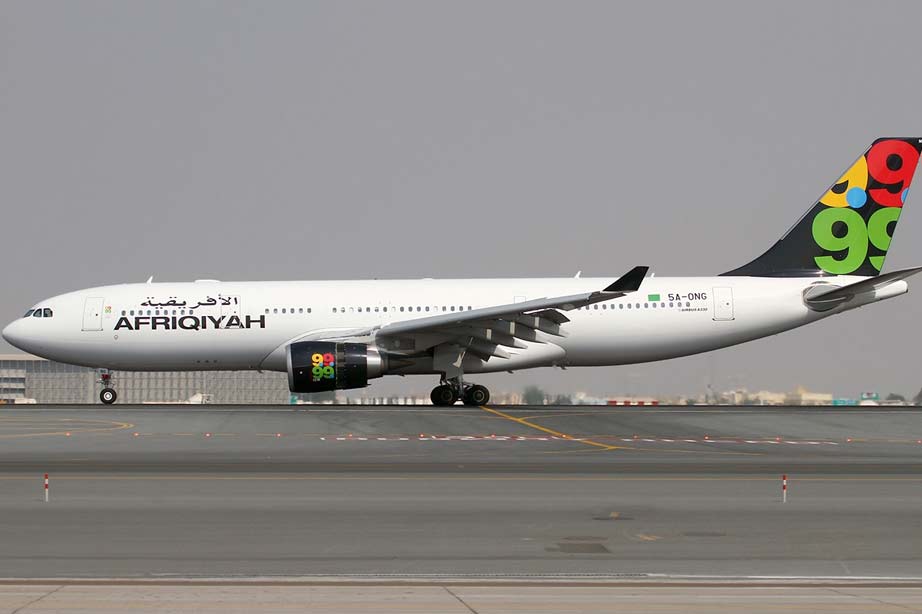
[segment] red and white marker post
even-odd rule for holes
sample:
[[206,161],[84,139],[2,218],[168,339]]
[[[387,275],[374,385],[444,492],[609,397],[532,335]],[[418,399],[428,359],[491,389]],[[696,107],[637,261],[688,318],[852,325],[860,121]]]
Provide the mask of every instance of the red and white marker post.
[[782,474],[782,503],[786,503],[787,497],[787,478],[786,474]]
[[44,475],[44,500],[46,503],[49,502],[49,477],[46,472]]

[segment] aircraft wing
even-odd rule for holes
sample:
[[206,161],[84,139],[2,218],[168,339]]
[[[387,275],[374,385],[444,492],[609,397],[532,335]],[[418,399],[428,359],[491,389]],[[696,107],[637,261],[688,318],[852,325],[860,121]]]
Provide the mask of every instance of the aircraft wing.
[[559,337],[567,336],[560,326],[569,321],[564,312],[584,306],[617,298],[638,290],[649,267],[637,266],[611,284],[600,290],[578,294],[534,299],[522,302],[481,308],[389,323],[373,331],[380,346],[391,351],[409,353],[442,344],[453,344],[466,348],[486,360],[492,356],[505,357],[510,355],[500,347],[527,348],[523,341],[544,343],[538,332]]

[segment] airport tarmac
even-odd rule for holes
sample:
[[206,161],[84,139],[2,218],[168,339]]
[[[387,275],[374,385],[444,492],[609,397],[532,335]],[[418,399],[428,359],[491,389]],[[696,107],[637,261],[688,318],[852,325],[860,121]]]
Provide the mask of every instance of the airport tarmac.
[[[0,578],[336,578],[430,581],[550,580],[564,582],[732,578],[918,579],[922,572],[922,412],[912,409],[503,407],[455,408],[373,406],[220,407],[216,406],[2,407],[0,415]],[[50,502],[44,503],[41,476],[50,473]],[[781,473],[789,476],[788,501],[782,504]]]
[[60,583],[0,584],[0,612],[22,614],[57,612],[96,614],[102,611],[133,612],[294,612],[314,612],[350,614],[421,612],[427,614],[506,614],[513,613],[578,614],[586,612],[712,614],[716,612],[744,612],[754,614],[773,614],[784,612],[887,614],[921,611],[922,591],[918,586],[873,586],[837,585],[795,586],[767,585],[749,586],[686,584],[678,585],[565,586],[526,584],[487,585],[465,584],[413,584],[409,585],[353,584],[309,584],[297,581],[281,583],[112,583],[108,584]]

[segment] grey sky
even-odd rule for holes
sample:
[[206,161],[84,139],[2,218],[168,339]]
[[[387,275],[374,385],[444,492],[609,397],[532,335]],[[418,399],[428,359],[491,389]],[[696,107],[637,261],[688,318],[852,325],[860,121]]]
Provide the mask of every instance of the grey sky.
[[[0,321],[7,323],[40,298],[81,287],[126,281],[158,280],[535,276],[617,276],[635,264],[651,264],[658,275],[716,274],[747,262],[777,239],[876,136],[922,134],[922,86],[917,55],[922,3],[865,3],[365,2],[0,2],[0,6],[0,194],[4,293],[0,293]],[[699,392],[711,376],[718,387],[790,389],[799,384],[848,396],[867,388],[915,394],[922,384],[916,360],[922,290],[778,337],[711,354],[645,366],[537,371],[482,379],[502,390],[539,382],[550,390]],[[922,265],[922,196],[910,197],[885,267]],[[376,382],[374,390],[429,390],[429,377]]]

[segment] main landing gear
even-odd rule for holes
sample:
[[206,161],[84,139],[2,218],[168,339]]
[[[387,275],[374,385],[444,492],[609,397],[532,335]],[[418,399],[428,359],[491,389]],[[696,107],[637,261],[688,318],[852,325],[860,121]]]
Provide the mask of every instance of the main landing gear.
[[100,401],[104,404],[111,405],[117,400],[117,393],[113,387],[112,379],[112,375],[108,370],[104,369],[99,371],[99,379],[96,381],[104,386],[99,395]]
[[453,406],[460,398],[466,406],[480,406],[489,402],[490,396],[489,390],[485,386],[474,384],[466,384],[458,378],[450,380],[445,380],[438,386],[433,389],[430,396],[433,405],[438,406]]

